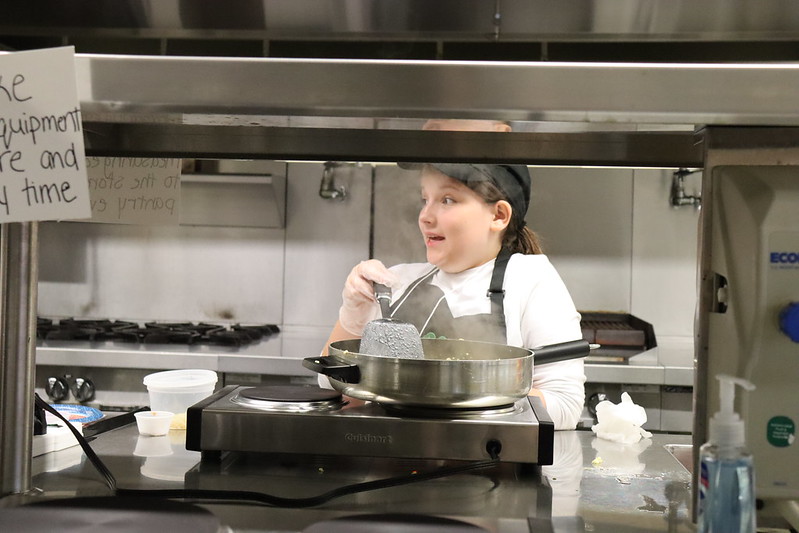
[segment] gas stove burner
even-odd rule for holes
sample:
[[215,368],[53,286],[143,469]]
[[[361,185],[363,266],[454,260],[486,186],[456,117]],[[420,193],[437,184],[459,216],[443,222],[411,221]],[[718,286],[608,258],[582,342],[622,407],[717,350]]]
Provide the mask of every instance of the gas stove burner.
[[47,340],[76,340],[99,341],[112,339],[117,337],[117,331],[137,326],[131,322],[87,319],[83,320],[71,318],[66,318],[55,324],[52,319],[37,318],[37,336]]
[[496,416],[502,416],[514,413],[519,412],[519,408],[517,404],[502,405],[494,407],[464,408],[428,407],[424,406],[380,404],[387,413],[397,416],[403,417],[422,418],[445,419],[478,419]]
[[143,328],[133,327],[117,331],[117,335],[112,339],[117,341],[124,342],[152,344],[184,344],[188,345],[196,343],[200,338],[200,334],[195,331],[164,328],[157,328],[147,327]]
[[323,389],[316,387],[309,387],[285,385],[268,385],[255,387],[244,388],[231,398],[232,402],[241,405],[269,411],[294,412],[315,412],[337,410],[345,405],[341,394],[334,390]]
[[174,334],[184,335],[178,338],[186,340],[170,340],[165,342],[179,342],[187,344],[198,343],[240,347],[258,341],[278,331],[277,326],[269,325],[263,325],[243,326],[239,324],[234,324],[228,329],[223,325],[203,323],[196,324],[190,323],[164,323],[150,322],[145,324],[145,329],[161,332],[168,331]]
[[235,324],[230,327],[232,331],[246,336],[255,341],[259,340],[263,337],[279,332],[279,328],[274,325],[247,325]]
[[103,329],[91,327],[70,327],[68,328],[60,328],[48,329],[40,336],[47,340],[76,340],[93,341],[102,340],[104,334]]
[[130,343],[163,344],[182,344],[187,345],[198,344],[240,347],[258,341],[280,331],[277,325],[246,325],[236,324],[229,326],[214,324],[183,322],[146,322],[142,328],[138,323],[103,319],[83,319],[65,318],[56,323],[51,319],[38,317],[37,322],[37,337],[46,340],[114,341]]

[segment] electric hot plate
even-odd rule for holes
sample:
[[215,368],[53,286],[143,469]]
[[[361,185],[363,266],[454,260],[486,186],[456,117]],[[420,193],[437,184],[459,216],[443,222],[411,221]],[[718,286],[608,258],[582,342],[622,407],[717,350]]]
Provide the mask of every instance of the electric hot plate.
[[526,396],[513,404],[494,409],[465,410],[388,407],[372,402],[349,401],[336,391],[306,386],[270,386],[248,387],[231,385],[222,389],[188,409],[186,449],[202,452],[203,461],[219,459],[223,452],[275,453],[460,460],[490,460],[492,451],[499,450],[499,461],[546,465],[552,463],[554,426],[540,399]]

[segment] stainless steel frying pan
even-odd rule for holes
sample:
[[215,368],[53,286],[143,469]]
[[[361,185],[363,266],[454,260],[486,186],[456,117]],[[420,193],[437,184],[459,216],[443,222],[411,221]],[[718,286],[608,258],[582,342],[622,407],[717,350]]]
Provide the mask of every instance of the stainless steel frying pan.
[[493,407],[510,404],[527,395],[532,386],[533,365],[587,356],[591,347],[588,342],[581,340],[546,346],[532,350],[499,344],[471,341],[443,339],[422,339],[424,359],[377,356],[359,353],[360,339],[351,339],[332,343],[329,347],[330,356],[304,359],[303,366],[328,377],[333,387],[348,396],[364,400],[396,405],[444,408],[474,408]]

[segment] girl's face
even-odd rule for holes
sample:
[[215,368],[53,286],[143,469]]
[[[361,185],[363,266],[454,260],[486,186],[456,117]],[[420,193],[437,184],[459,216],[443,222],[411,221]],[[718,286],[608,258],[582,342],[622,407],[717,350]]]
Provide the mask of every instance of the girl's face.
[[495,258],[500,249],[502,233],[510,218],[510,206],[505,200],[490,205],[464,184],[429,167],[425,167],[422,173],[421,182],[422,205],[418,220],[419,226],[425,241],[428,261],[447,273],[457,273],[483,264]]

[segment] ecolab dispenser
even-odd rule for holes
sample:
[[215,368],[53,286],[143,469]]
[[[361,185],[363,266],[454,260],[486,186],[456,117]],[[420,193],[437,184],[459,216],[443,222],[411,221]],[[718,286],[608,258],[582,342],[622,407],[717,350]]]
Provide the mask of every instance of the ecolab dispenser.
[[756,498],[779,507],[799,498],[799,451],[795,438],[799,414],[799,195],[799,128],[710,128],[705,136],[706,150],[703,178],[700,271],[700,301],[697,323],[694,448],[708,440],[712,414],[720,411],[718,375],[723,374],[746,380],[757,388],[736,398],[736,410],[746,422],[745,440],[754,460]]

